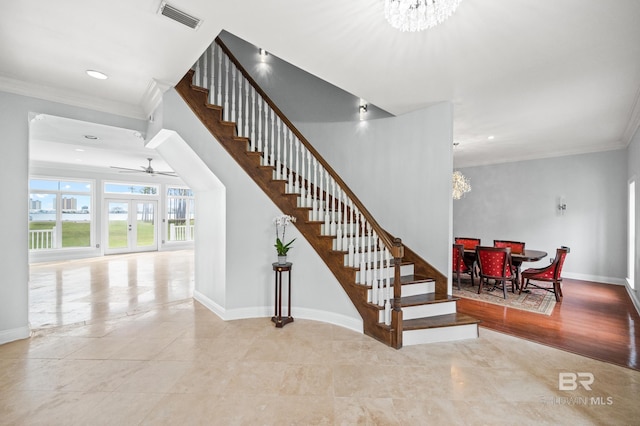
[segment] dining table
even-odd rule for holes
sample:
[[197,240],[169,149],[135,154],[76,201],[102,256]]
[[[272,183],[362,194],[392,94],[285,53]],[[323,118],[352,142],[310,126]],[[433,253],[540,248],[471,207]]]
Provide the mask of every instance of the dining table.
[[[516,268],[517,286],[519,287],[521,283],[521,267],[524,262],[535,262],[544,258],[549,254],[545,251],[532,249],[524,249],[524,251],[517,253],[512,251],[511,256],[512,265]],[[465,249],[464,252],[465,258],[472,259],[475,261],[476,254],[475,249]]]

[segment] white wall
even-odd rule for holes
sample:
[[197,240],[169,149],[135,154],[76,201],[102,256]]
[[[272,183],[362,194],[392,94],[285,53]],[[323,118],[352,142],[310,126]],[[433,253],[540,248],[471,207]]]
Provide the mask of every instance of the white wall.
[[130,128],[144,133],[146,124],[140,121],[28,97],[0,92],[0,128],[2,132],[2,139],[0,143],[0,180],[5,186],[2,197],[2,207],[0,211],[0,232],[3,237],[3,250],[0,259],[0,333],[0,343],[27,337],[29,333],[28,322],[28,248],[27,244],[28,226],[28,185],[29,167],[28,144],[29,112],[44,113],[120,127]]
[[376,219],[380,225],[443,273],[448,275],[451,237],[452,108],[450,103],[441,103],[425,109],[397,117],[341,123],[294,123],[343,179]]
[[[494,239],[508,239],[526,242],[527,248],[545,250],[552,256],[560,245],[570,246],[571,250],[563,270],[563,275],[572,278],[622,284],[626,274],[626,191],[627,171],[626,149],[605,152],[467,168],[460,169],[471,181],[472,190],[463,199],[454,201],[453,214],[454,236],[479,237],[484,245],[492,245]],[[564,215],[559,214],[557,209],[558,199],[561,195],[566,198],[567,209]]]
[[635,276],[635,289],[634,293],[636,306],[640,312],[640,217],[640,128],[636,133],[629,146],[627,151],[628,167],[628,180],[635,179],[635,184],[636,192],[635,196],[636,202],[636,217],[634,218],[635,222],[636,237],[635,244],[635,258],[634,262]]
[[[215,308],[220,315],[227,319],[255,316],[273,316],[274,290],[272,263],[276,261],[274,226],[271,220],[277,215],[282,214],[272,202],[205,128],[173,89],[165,93],[163,109],[164,120],[163,127],[176,132],[188,143],[226,188],[225,212],[226,228],[225,258],[226,282],[206,283],[196,283],[196,290],[210,302],[209,307]],[[293,316],[309,318],[335,323],[354,329],[362,330],[362,321],[345,292],[327,267],[303,237],[294,229],[289,229],[286,235],[297,239],[287,259],[293,263],[293,287],[292,292]],[[208,214],[198,210],[198,218]]]

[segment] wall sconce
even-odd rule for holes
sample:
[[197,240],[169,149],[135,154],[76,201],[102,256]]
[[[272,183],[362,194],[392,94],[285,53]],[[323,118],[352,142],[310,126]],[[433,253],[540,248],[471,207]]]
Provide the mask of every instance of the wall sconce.
[[360,120],[364,120],[364,116],[368,109],[368,105],[366,104],[360,104],[359,107],[359,112]]
[[559,197],[558,199],[558,203],[557,208],[560,215],[564,215],[567,209],[567,207],[565,197]]
[[265,61],[268,54],[268,53],[265,49],[261,48],[259,48],[259,54],[261,61]]

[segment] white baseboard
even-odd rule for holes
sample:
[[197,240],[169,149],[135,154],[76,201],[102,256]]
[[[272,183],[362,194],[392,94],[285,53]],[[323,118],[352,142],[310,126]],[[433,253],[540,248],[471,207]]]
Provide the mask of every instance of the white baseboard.
[[29,338],[31,333],[30,328],[27,326],[17,328],[8,330],[0,331],[0,345],[18,340]]
[[566,278],[580,280],[600,283],[620,285],[625,285],[627,281],[623,278],[616,278],[612,277],[598,276],[586,274],[563,272],[561,277]]
[[640,301],[638,300],[637,293],[627,284],[625,287],[635,308],[639,315],[640,315]]
[[[273,307],[247,307],[227,310],[209,298],[198,291],[194,291],[194,299],[203,305],[225,321],[241,319],[256,318],[269,318],[274,315]],[[363,325],[362,320],[335,313],[305,308],[292,308],[292,316],[296,319],[306,319],[328,323],[349,329],[359,333],[363,333]]]

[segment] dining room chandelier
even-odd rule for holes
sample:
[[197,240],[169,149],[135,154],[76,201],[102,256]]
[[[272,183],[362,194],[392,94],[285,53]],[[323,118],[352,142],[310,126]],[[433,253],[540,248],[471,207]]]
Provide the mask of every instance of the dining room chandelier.
[[436,26],[453,14],[462,0],[385,0],[385,17],[392,27],[404,32],[408,31],[412,32],[424,30]]
[[471,190],[470,180],[464,176],[460,171],[455,171],[453,174],[452,184],[453,182],[453,199],[459,200],[463,195]]

